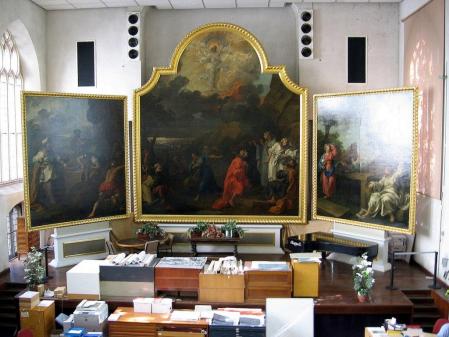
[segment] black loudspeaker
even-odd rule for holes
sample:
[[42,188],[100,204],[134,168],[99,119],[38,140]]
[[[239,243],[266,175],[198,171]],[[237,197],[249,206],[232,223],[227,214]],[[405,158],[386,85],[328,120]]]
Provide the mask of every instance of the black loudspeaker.
[[127,12],[127,24],[128,42],[127,40],[128,48],[128,53],[127,58],[133,60],[140,60],[140,56],[141,34],[140,30],[141,30],[141,12]]
[[313,38],[313,10],[302,10],[299,15],[299,51],[301,59],[314,59],[313,46],[314,43]]

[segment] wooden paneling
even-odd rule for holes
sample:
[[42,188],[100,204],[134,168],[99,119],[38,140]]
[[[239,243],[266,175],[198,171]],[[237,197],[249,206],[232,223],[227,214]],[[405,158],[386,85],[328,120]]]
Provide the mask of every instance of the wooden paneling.
[[44,307],[37,306],[31,309],[25,310],[20,310],[20,326],[22,330],[26,328],[32,330],[34,337],[48,337],[53,329],[55,324],[54,322],[55,318],[55,305],[53,302],[50,306]]
[[434,302],[438,309],[442,318],[446,318],[449,317],[449,299],[445,298],[444,293],[444,291],[440,290],[432,290],[431,293],[432,299],[433,297]]
[[245,291],[245,299],[249,302],[265,302],[265,299],[271,297],[282,298],[291,297],[292,289],[292,271],[291,269],[287,271],[273,271],[249,270],[245,272],[245,282],[246,286]]
[[225,302],[244,303],[244,296],[245,282],[244,275],[232,275],[210,274],[205,274],[201,273],[199,276],[199,301],[210,302]]
[[39,231],[28,232],[26,226],[24,217],[18,217],[17,224],[17,252],[19,259],[22,254],[26,255],[29,251],[32,246],[39,248],[40,246],[40,238]]
[[175,268],[160,268],[156,266],[155,271],[155,295],[159,291],[181,291],[198,292],[199,284],[199,275],[202,269]]
[[189,336],[193,337],[202,336],[201,331],[208,331],[208,321],[202,320],[189,322],[179,321],[174,321],[170,320],[170,314],[157,314],[135,313],[131,307],[118,307],[114,313],[119,313],[120,315],[117,321],[109,321],[109,337],[154,337],[158,336],[162,337]]

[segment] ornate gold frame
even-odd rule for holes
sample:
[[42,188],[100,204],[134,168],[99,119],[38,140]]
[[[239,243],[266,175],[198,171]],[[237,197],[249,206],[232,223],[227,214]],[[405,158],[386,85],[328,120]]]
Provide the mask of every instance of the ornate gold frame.
[[[418,147],[418,110],[419,98],[417,88],[409,87],[403,88],[395,88],[380,90],[374,90],[354,92],[329,94],[324,94],[314,95],[313,100],[313,128],[312,181],[312,219],[323,220],[339,223],[348,224],[370,228],[409,234],[414,234],[415,230],[416,210],[416,193],[417,171]],[[317,102],[318,98],[327,97],[352,96],[371,94],[376,94],[400,92],[406,92],[413,91],[413,108],[412,153],[410,179],[410,205],[408,229],[403,229],[384,225],[370,224],[365,222],[342,219],[332,217],[317,215],[317,186],[318,182],[317,175],[317,166],[318,162],[317,151],[317,133],[318,129]]]
[[[127,108],[127,96],[111,95],[101,95],[85,94],[65,93],[45,92],[23,91],[21,97],[22,119],[22,131],[23,153],[24,177],[24,205],[25,219],[27,230],[30,231],[42,230],[54,228],[85,224],[118,219],[127,218],[132,215],[130,201],[130,176],[129,153],[129,146],[128,135],[129,131],[128,127]],[[126,182],[125,180],[126,194],[126,206],[127,214],[105,217],[98,217],[90,219],[85,219],[77,221],[71,221],[47,225],[33,227],[31,224],[31,218],[29,192],[28,152],[27,143],[26,107],[25,98],[28,96],[59,97],[91,99],[118,100],[123,101],[124,111],[124,122],[125,166]]]
[[[201,26],[188,34],[176,47],[168,67],[155,67],[148,82],[134,92],[134,124],[135,128],[133,153],[134,209],[134,216],[136,222],[150,221],[176,223],[191,223],[199,220],[218,223],[227,221],[232,218],[245,223],[267,223],[290,224],[305,224],[307,220],[307,154],[308,150],[307,137],[307,89],[301,87],[292,81],[288,76],[284,65],[278,66],[270,66],[262,46],[255,36],[243,28],[236,25],[225,23],[215,23]],[[249,43],[258,55],[261,67],[261,73],[270,74],[277,74],[287,89],[301,97],[300,126],[301,155],[299,166],[299,179],[300,189],[299,208],[300,216],[220,216],[186,215],[150,215],[142,214],[142,192],[140,183],[141,179],[141,157],[140,130],[141,126],[140,119],[140,97],[151,91],[157,84],[161,76],[173,75],[177,74],[178,64],[184,51],[191,41],[201,34],[213,31],[225,31],[237,34]]]

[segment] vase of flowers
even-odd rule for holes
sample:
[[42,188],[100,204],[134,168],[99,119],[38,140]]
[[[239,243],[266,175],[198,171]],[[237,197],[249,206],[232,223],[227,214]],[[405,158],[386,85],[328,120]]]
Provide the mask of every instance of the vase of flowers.
[[159,239],[163,238],[166,232],[155,223],[144,223],[137,231],[137,238],[145,241]]
[[224,235],[222,231],[216,226],[212,224],[210,224],[206,227],[208,228],[202,233],[202,237],[212,239],[218,238],[222,238]]
[[207,222],[202,221],[198,221],[195,226],[191,227],[187,230],[187,233],[188,237],[192,238],[193,237],[201,237],[204,231],[206,231],[209,225]]
[[374,276],[374,272],[372,268],[372,262],[369,261],[366,253],[361,256],[357,260],[356,264],[352,267],[353,271],[353,275],[354,289],[356,291],[359,302],[365,302],[369,301],[371,291],[374,285],[375,281]]
[[221,227],[221,231],[225,234],[226,237],[238,237],[242,238],[244,234],[244,232],[243,228],[239,227],[236,220],[230,220]]
[[26,258],[24,262],[24,278],[30,290],[35,290],[38,284],[41,284],[45,282],[45,269],[42,264],[42,260],[43,254],[38,250],[34,247],[31,247],[31,251],[28,253]]

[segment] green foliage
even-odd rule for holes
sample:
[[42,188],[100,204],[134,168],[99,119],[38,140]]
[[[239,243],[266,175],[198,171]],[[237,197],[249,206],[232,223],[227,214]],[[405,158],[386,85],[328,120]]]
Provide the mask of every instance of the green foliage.
[[229,220],[228,222],[224,224],[221,228],[221,230],[223,233],[230,232],[234,235],[238,235],[239,237],[243,237],[244,233],[245,232],[243,228],[239,227],[236,220]]
[[24,262],[24,278],[29,286],[35,286],[44,282],[45,278],[45,269],[42,264],[42,260],[43,254],[34,247],[32,247],[30,252],[28,253],[26,258]]
[[369,296],[370,292],[374,285],[375,281],[374,276],[374,272],[371,266],[372,262],[368,261],[366,253],[359,257],[356,264],[352,266],[353,271],[353,275],[354,289],[357,293],[363,296]]
[[449,298],[449,290],[448,288],[445,294],[445,296]]
[[192,233],[201,234],[205,231],[206,231],[209,225],[207,222],[202,221],[198,221],[195,226],[189,228],[188,231],[187,230],[189,237]]
[[149,235],[150,238],[152,238],[160,236],[164,236],[165,232],[162,228],[161,228],[155,223],[145,223],[138,229],[138,233],[143,234]]

